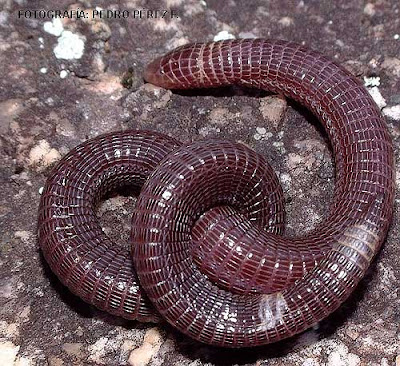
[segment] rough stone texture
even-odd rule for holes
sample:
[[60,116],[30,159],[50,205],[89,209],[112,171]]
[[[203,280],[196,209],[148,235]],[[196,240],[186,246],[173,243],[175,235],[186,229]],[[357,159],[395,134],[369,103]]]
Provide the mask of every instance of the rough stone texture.
[[[336,365],[392,365],[400,363],[400,314],[399,195],[397,195],[394,221],[385,245],[368,274],[348,301],[334,314],[314,328],[290,340],[252,350],[222,350],[195,343],[163,323],[152,336],[153,326],[111,317],[87,305],[69,293],[52,274],[41,257],[36,238],[36,219],[40,190],[52,165],[71,148],[86,139],[108,131],[132,128],[154,129],[187,141],[217,136],[243,142],[266,156],[279,173],[287,199],[288,233],[305,232],[322,220],[329,206],[334,178],[331,155],[324,133],[313,116],[291,101],[286,103],[263,92],[233,88],[192,93],[174,93],[144,84],[141,77],[144,65],[154,57],[191,40],[207,41],[219,37],[273,37],[302,42],[334,58],[361,78],[365,77],[384,111],[395,144],[398,170],[400,145],[400,4],[397,0],[279,1],[184,1],[180,0],[150,1],[41,1],[0,1],[0,233],[0,365],[116,365],[137,364],[131,355],[140,354],[148,365]],[[62,20],[18,18],[18,9],[93,9],[97,6],[110,9],[175,9],[180,19],[66,19]],[[103,227],[119,244],[126,245],[129,229],[129,219],[135,200],[126,193],[109,197],[98,210]]]

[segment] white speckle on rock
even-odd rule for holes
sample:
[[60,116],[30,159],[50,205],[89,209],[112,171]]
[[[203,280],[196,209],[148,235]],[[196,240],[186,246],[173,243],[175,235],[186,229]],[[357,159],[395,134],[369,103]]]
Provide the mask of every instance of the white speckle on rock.
[[281,25],[285,27],[288,27],[294,24],[294,22],[293,18],[285,16],[286,17],[283,17],[277,22]]
[[44,187],[43,186],[39,188],[38,192],[41,196],[44,190]]
[[392,37],[396,40],[399,40],[400,39],[400,35],[398,34],[396,34]]
[[128,360],[128,364],[132,366],[145,366],[149,364],[151,360],[158,352],[163,341],[163,338],[158,329],[159,328],[151,328],[145,334],[143,343],[140,347],[133,350],[130,355]]
[[384,115],[395,120],[400,120],[400,104],[394,106],[382,108],[384,109],[382,111]]
[[166,0],[166,6],[167,8],[176,7],[180,6],[184,1],[182,0]]
[[281,153],[285,153],[286,151],[285,146],[284,148],[284,143],[281,141],[276,141],[272,143],[272,147],[273,146]]
[[214,36],[213,40],[216,41],[232,39],[233,39],[237,38],[232,34],[225,30],[222,30],[224,31],[220,31],[217,35]]
[[292,180],[290,175],[286,173],[282,173],[280,176],[280,180],[282,185],[285,189],[287,192],[290,188]]
[[51,97],[50,97],[46,99],[46,104],[50,105],[51,107],[54,103],[54,99]]
[[33,165],[38,164],[42,165],[43,167],[47,167],[56,161],[60,159],[61,155],[56,149],[50,147],[49,143],[45,140],[41,140],[37,145],[33,147],[29,153],[29,165]]
[[206,126],[199,129],[199,134],[204,137],[205,137],[211,133],[217,133],[221,132],[220,128],[211,126]]
[[14,234],[15,237],[19,239],[21,239],[22,242],[28,242],[31,237],[33,237],[33,233],[29,231],[16,231]]
[[313,358],[308,358],[303,362],[302,366],[317,366],[320,364]]
[[167,190],[168,191],[163,192],[162,197],[163,198],[166,200],[169,200],[171,198],[172,194],[171,192]]
[[349,353],[348,356],[348,366],[356,366],[360,365],[361,361],[360,357],[358,355],[351,353]]
[[65,59],[69,60],[76,59],[80,59],[83,55],[85,44],[85,37],[78,34],[73,33],[70,31],[63,31],[61,35],[58,39],[58,42],[56,46],[53,51],[57,59]]
[[334,42],[338,45],[338,46],[342,48],[342,46],[343,48],[345,44],[342,40],[338,39]]
[[5,26],[3,25],[7,25],[8,17],[8,12],[4,11],[0,11],[0,25]]
[[375,15],[376,11],[375,8],[375,4],[371,3],[367,3],[364,8],[364,14],[365,14],[371,17]]
[[253,136],[254,139],[257,140],[265,140],[273,136],[274,135],[270,132],[267,132],[266,128],[262,127],[256,127],[256,132]]
[[61,70],[60,74],[60,78],[63,79],[65,79],[68,75],[68,71],[66,70]]
[[400,366],[400,355],[397,355],[396,360],[396,366]]
[[44,31],[57,37],[61,35],[64,30],[64,28],[62,22],[60,18],[55,18],[51,21],[48,21],[43,24],[43,27]]
[[389,363],[387,358],[383,357],[381,360],[380,366],[389,366]]
[[380,77],[368,77],[364,76],[364,85],[367,87],[375,87],[380,85]]
[[375,86],[367,89],[374,100],[378,107],[382,109],[382,108],[386,107],[387,104],[386,101],[380,92],[379,88]]
[[328,356],[328,361],[327,366],[356,366],[360,365],[361,359],[360,361],[360,357],[352,353],[348,353],[348,348],[346,345],[342,344],[338,344],[336,348],[331,351]]
[[43,68],[40,68],[39,72],[40,70],[40,73],[45,74],[47,73],[47,68],[45,67],[41,67]]
[[13,365],[20,347],[15,345],[11,342],[10,341],[0,342],[0,365],[8,366],[12,366]]

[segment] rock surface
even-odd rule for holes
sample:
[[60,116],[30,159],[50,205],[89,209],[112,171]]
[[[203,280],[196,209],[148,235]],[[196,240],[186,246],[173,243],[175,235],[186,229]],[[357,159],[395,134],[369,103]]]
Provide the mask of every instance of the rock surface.
[[[164,324],[154,331],[154,325],[127,321],[109,316],[87,305],[69,293],[52,274],[41,256],[36,238],[36,220],[41,188],[54,162],[80,142],[108,131],[132,128],[160,130],[185,142],[218,136],[243,142],[267,157],[280,176],[287,201],[288,234],[308,231],[322,220],[329,208],[334,180],[331,153],[324,134],[315,118],[294,103],[257,91],[246,91],[236,88],[193,94],[175,93],[144,84],[141,76],[145,65],[156,56],[191,40],[207,41],[216,38],[249,37],[273,37],[301,42],[330,56],[363,80],[371,80],[369,87],[384,110],[388,126],[393,138],[399,171],[400,135],[400,3],[396,0],[356,1],[267,1],[167,0],[159,2],[133,1],[118,2],[98,1],[17,1],[0,2],[0,208],[0,364],[5,366],[18,365],[188,365],[290,365],[314,366],[319,365],[351,366],[400,364],[400,348],[400,256],[399,252],[400,230],[399,197],[397,193],[395,216],[385,245],[365,278],[348,301],[334,314],[314,328],[290,340],[252,350],[223,350],[197,344]],[[105,201],[99,210],[99,217],[107,233],[121,245],[126,245],[129,234],[129,219],[135,200],[128,196],[115,196]],[[131,11],[128,19],[53,19],[18,16],[20,11],[39,9],[84,10],[115,9]],[[144,9],[173,9],[179,18],[167,19],[132,18],[133,11]]]

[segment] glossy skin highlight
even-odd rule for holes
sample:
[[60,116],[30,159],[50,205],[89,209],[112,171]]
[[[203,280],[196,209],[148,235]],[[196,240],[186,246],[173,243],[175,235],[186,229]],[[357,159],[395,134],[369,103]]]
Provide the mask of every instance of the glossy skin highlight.
[[[166,136],[152,132],[128,131],[111,134],[89,141],[71,151],[56,167],[47,181],[39,212],[39,241],[45,257],[62,282],[85,300],[111,313],[132,319],[157,320],[159,314],[179,330],[202,342],[225,347],[246,347],[266,344],[286,338],[305,330],[337,309],[359,282],[384,240],[391,220],[394,192],[394,170],[392,145],[383,118],[369,94],[356,78],[340,66],[316,52],[294,43],[282,41],[251,39],[192,44],[181,47],[153,61],[145,71],[146,80],[162,87],[180,89],[240,84],[281,93],[307,106],[320,120],[326,129],[334,151],[336,174],[335,194],[329,216],[317,229],[303,237],[289,238],[282,236],[284,218],[282,192],[275,174],[262,157],[240,144],[213,140],[184,145]],[[116,248],[102,232],[94,213],[95,204],[106,191],[127,183],[142,186],[132,221],[132,264],[129,252]]]

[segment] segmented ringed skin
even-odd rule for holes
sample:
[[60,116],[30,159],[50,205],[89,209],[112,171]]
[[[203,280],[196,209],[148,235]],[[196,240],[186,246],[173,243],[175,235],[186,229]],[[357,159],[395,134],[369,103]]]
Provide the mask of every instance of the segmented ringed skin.
[[110,133],[87,141],[71,150],[53,169],[48,178],[41,197],[38,224],[38,240],[44,256],[52,270],[64,285],[77,295],[87,302],[114,315],[142,321],[158,321],[159,317],[142,291],[136,275],[129,250],[112,242],[103,231],[95,212],[96,205],[106,192],[125,185],[141,187],[148,176],[162,159],[181,144],[177,141],[161,133],[146,131],[124,131]]
[[[181,144],[175,140],[158,132],[129,130],[106,134],[87,141],[70,151],[53,169],[47,180],[40,202],[38,228],[38,238],[44,256],[53,271],[70,290],[87,302],[114,315],[142,321],[159,321],[159,316],[143,292],[136,275],[130,251],[112,242],[102,230],[96,215],[96,205],[106,192],[125,185],[130,185],[140,188],[154,169],[168,154],[172,154]],[[284,219],[282,191],[277,178],[272,169],[265,160],[253,151],[243,146],[239,149],[246,154],[245,176],[238,174],[236,180],[245,177],[252,178],[257,184],[253,192],[258,198],[248,203],[235,217],[245,217],[274,233],[281,233]],[[212,277],[217,277],[218,268],[207,268]],[[239,291],[248,284],[245,282],[237,284]],[[201,248],[195,251],[203,257]]]
[[[217,287],[200,273],[190,257],[191,228],[204,210],[222,203],[218,193],[221,188],[218,178],[204,174],[204,159],[208,165],[213,159],[207,148],[202,150],[202,143],[182,147],[161,162],[146,182],[139,197],[133,221],[134,259],[140,282],[152,302],[163,317],[179,330],[200,341],[218,346],[235,347],[263,345],[289,337],[306,329],[333,312],[349,295],[363,276],[385,237],[392,215],[394,188],[393,150],[384,120],[368,92],[348,71],[318,53],[291,42],[258,39],[189,44],[181,47],[154,61],[146,68],[145,77],[147,81],[166,88],[177,89],[212,87],[234,84],[250,86],[281,93],[302,103],[318,116],[327,131],[334,152],[336,171],[335,193],[330,215],[318,229],[301,238],[288,239],[270,235],[269,243],[309,246],[328,245],[330,249],[327,255],[301,279],[277,292],[269,294],[236,294]],[[234,173],[227,150],[223,147],[220,156],[228,156],[213,166]],[[224,193],[236,192],[233,182],[230,187],[224,185]],[[229,182],[228,172],[223,181]],[[185,176],[183,180],[176,179],[181,175]],[[219,189],[212,190],[213,184]],[[230,195],[227,200],[234,200]]]
[[[394,191],[394,169],[392,145],[382,116],[366,90],[349,72],[318,53],[291,42],[259,40],[236,40],[186,45],[152,62],[145,71],[146,80],[163,87],[176,89],[239,84],[279,92],[302,103],[318,116],[328,133],[335,154],[336,176],[335,194],[330,214],[320,227],[306,236],[290,239],[279,236],[283,221],[283,206],[279,184],[269,167],[242,145],[229,142],[213,141],[184,145],[162,134],[146,131],[125,131],[104,135],[76,147],[55,167],[46,183],[39,210],[38,237],[44,256],[61,281],[86,301],[113,314],[132,319],[156,321],[159,313],[174,326],[195,339],[211,344],[228,347],[238,347],[263,345],[297,334],[330,314],[347,298],[364,274],[386,235],[392,215]],[[137,279],[129,251],[114,245],[101,230],[93,208],[106,191],[127,184],[143,186],[132,221],[133,255],[141,284],[158,312],[154,312]],[[199,268],[217,282],[218,286],[200,273]],[[198,256],[194,265],[192,251]],[[254,174],[247,175],[254,167]]]

